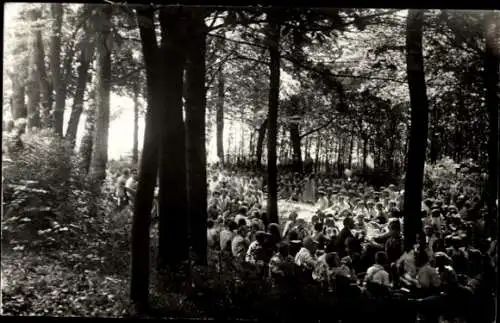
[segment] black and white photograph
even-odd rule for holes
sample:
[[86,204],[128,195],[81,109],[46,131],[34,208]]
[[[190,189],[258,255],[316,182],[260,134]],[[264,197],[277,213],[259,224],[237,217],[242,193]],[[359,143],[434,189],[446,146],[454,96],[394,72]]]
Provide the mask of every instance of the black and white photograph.
[[256,5],[239,6],[112,2],[88,3],[4,3],[2,149],[1,270],[1,316],[231,320],[284,322],[493,323],[497,321],[499,143],[500,73],[500,10],[352,8]]

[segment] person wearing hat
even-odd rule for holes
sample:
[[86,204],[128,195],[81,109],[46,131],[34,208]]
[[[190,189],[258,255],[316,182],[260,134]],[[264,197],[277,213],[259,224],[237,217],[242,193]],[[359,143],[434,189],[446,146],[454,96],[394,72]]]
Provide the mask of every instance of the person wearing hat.
[[287,282],[286,277],[291,275],[292,273],[294,262],[294,258],[290,254],[289,245],[286,243],[281,243],[277,245],[277,250],[271,258],[269,262],[269,275],[273,283],[278,286],[285,287]]
[[257,231],[255,234],[255,241],[251,242],[246,253],[245,260],[247,262],[254,265],[258,265],[262,266],[269,259],[266,259],[269,253],[265,251],[266,247],[266,241],[270,235],[263,231]]
[[241,220],[244,220],[248,225],[247,211],[248,211],[247,207],[243,206],[240,206],[234,220],[236,223],[240,223]]
[[377,214],[377,212],[375,208],[375,202],[371,199],[367,201],[367,215],[366,213],[367,219],[372,220],[376,218]]
[[287,237],[288,234],[291,229],[293,229],[296,224],[296,223],[298,216],[297,212],[294,211],[289,214],[289,218],[287,222],[285,224],[283,232],[282,237]]
[[246,253],[248,248],[250,244],[249,240],[247,239],[248,227],[245,225],[240,225],[237,230],[236,233],[231,242],[231,248],[232,254],[236,261],[244,261],[245,259]]
[[316,265],[317,261],[315,257],[316,245],[311,237],[305,237],[303,240],[303,245],[299,251],[295,256],[295,265],[299,267],[301,273],[304,280],[308,281],[312,280],[312,273]]
[[342,257],[346,255],[345,247],[346,245],[346,240],[349,238],[355,239],[354,235],[352,231],[355,227],[355,223],[353,219],[349,216],[348,216],[344,218],[343,223],[343,227],[339,234],[338,241],[339,250],[338,251],[340,256]]
[[318,200],[316,204],[316,207],[321,211],[322,211],[328,208],[329,204],[329,202],[325,192],[322,188],[321,190],[318,190],[319,199]]

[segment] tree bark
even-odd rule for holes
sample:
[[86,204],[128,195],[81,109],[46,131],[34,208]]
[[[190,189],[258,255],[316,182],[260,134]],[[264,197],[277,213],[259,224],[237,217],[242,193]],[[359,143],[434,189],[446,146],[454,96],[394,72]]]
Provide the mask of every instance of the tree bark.
[[[40,88],[41,72],[39,67],[40,59],[40,51],[38,39],[39,37],[41,40],[41,34],[40,27],[38,27],[39,21],[41,17],[41,11],[38,9],[33,9],[28,12],[29,21],[34,25],[30,33],[29,52],[30,50],[29,68],[27,84],[27,128],[29,132],[34,127],[38,128],[41,126],[40,113],[41,92]],[[43,62],[43,52],[40,60]]]
[[183,90],[183,76],[185,59],[183,50],[186,39],[183,31],[186,26],[179,8],[161,8],[160,13],[160,18],[162,41],[162,58],[167,63],[162,66],[163,78],[163,88],[162,95],[165,107],[162,111],[161,119],[164,125],[161,130],[159,182],[159,203],[160,211],[159,234],[159,253],[158,264],[160,272],[169,267],[173,268],[189,257],[188,234],[188,224],[186,178],[185,128],[184,129],[182,96]]
[[158,95],[162,91],[161,72],[159,67],[162,63],[156,39],[154,24],[154,8],[137,9],[137,23],[139,28],[146,71],[147,99],[148,106],[146,111],[145,130],[138,182],[133,219],[132,230],[131,275],[131,299],[139,313],[144,313],[148,307],[149,290],[150,252],[150,241],[149,237],[151,209],[154,197],[154,193],[158,172],[158,157],[161,122],[162,97]]
[[302,162],[301,141],[298,123],[294,122],[292,122],[289,127],[290,135],[290,139],[293,151],[293,171],[296,172],[302,172]]
[[81,167],[85,174],[89,174],[92,155],[92,150],[94,138],[95,126],[95,115],[96,111],[95,92],[95,84],[90,91],[89,96],[89,104],[86,113],[85,131],[82,137],[79,151],[82,163]]
[[196,263],[202,265],[207,264],[207,241],[206,237],[207,227],[207,185],[205,131],[205,116],[206,110],[205,83],[206,65],[205,67],[206,37],[207,30],[204,20],[203,11],[193,10],[189,29],[191,41],[188,48],[186,72],[187,90],[186,106],[187,164],[188,186],[187,184],[190,233],[192,247],[196,257]]
[[74,148],[79,123],[82,111],[83,111],[84,95],[87,84],[89,81],[89,68],[94,56],[94,44],[90,42],[87,37],[82,44],[79,59],[79,65],[77,71],[78,74],[76,88],[70,117],[66,131],[65,138],[70,144]]
[[366,175],[367,173],[367,164],[368,146],[368,136],[363,133],[362,136],[363,145],[362,146],[362,169],[363,175]]
[[349,151],[348,160],[348,168],[351,169],[352,169],[352,159],[354,144],[354,137],[353,132],[354,130],[352,126],[351,130],[350,139]]
[[256,158],[257,168],[260,169],[262,168],[262,160],[263,146],[267,128],[268,128],[268,118],[266,118],[261,126],[258,131],[258,135],[256,151]]
[[[489,125],[488,142],[488,177],[486,191],[486,201],[488,212],[488,216],[486,220],[486,227],[490,228],[489,234],[492,237],[496,236],[497,230],[497,224],[494,222],[497,217],[497,207],[496,202],[498,198],[498,163],[499,149],[498,145],[499,139],[498,135],[499,123],[498,115],[499,103],[498,93],[499,71],[500,50],[498,47],[498,31],[498,27],[494,25],[496,22],[492,20],[486,34],[485,73],[486,95],[486,103],[488,110]],[[495,16],[492,12],[490,16]]]
[[320,160],[319,155],[322,147],[321,146],[321,137],[319,133],[316,137],[316,144],[315,159],[314,168],[314,172],[317,173],[319,169],[319,164]]
[[52,87],[55,91],[54,125],[54,129],[56,134],[62,137],[63,135],[63,123],[66,94],[66,86],[63,82],[60,63],[61,45],[61,36],[63,17],[63,3],[55,3],[50,4],[51,14],[51,18],[53,19],[52,28],[52,33],[50,37],[50,53],[49,55],[52,80]]
[[[426,154],[428,119],[428,105],[423,62],[422,45],[422,29],[424,14],[422,10],[409,10],[407,21],[407,34],[406,38],[408,83],[410,95],[411,109],[411,125],[408,155],[408,164],[405,181],[404,204],[404,232],[405,246],[406,250],[410,250],[416,242],[416,235],[421,233],[422,228],[421,219],[421,209],[424,167]],[[420,236],[421,239],[426,237]]]
[[12,83],[12,108],[11,112],[13,120],[21,118],[27,118],[27,109],[25,103],[25,90],[24,81],[16,73],[11,77]]
[[111,76],[111,38],[111,27],[112,5],[107,5],[102,7],[100,14],[100,22],[98,30],[96,49],[96,128],[93,145],[93,149],[90,174],[93,180],[98,181],[104,180],[106,176],[106,167],[108,159],[108,139],[109,131]]
[[[224,63],[221,61],[218,73],[217,95],[216,116],[216,135],[217,155],[221,164],[224,164],[224,108],[225,88],[224,67]],[[225,45],[224,40],[220,39],[218,43],[219,47],[219,50],[223,50]]]
[[276,163],[277,127],[277,121],[279,101],[280,79],[280,53],[279,49],[280,39],[280,25],[275,12],[271,12],[269,16],[269,26],[268,42],[270,57],[270,82],[269,101],[268,124],[268,143],[267,147],[268,151],[267,155],[268,173],[268,191],[267,212],[270,223],[278,223],[277,190],[277,167]]
[[139,103],[140,87],[140,73],[137,73],[136,79],[134,82],[134,113],[133,134],[133,138],[132,161],[135,166],[138,164],[139,156],[138,148],[139,114],[139,109],[140,101]]

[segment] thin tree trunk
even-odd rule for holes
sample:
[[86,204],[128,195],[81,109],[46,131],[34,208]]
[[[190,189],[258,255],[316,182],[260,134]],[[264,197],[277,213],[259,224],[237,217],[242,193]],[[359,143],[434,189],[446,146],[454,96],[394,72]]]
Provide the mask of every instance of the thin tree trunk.
[[161,134],[159,182],[159,198],[160,212],[159,235],[159,254],[158,265],[160,270],[176,267],[189,257],[188,234],[188,212],[187,208],[185,131],[184,127],[182,95],[183,91],[183,75],[185,59],[183,50],[186,39],[183,33],[186,26],[179,8],[168,7],[160,9],[160,18],[162,41],[162,59],[166,62],[163,67],[164,84],[163,91],[164,104],[166,108],[162,110],[162,115],[161,119],[164,125],[161,130]]
[[302,158],[301,145],[301,141],[298,124],[296,122],[292,122],[289,129],[290,135],[290,141],[292,146],[293,152],[293,171],[296,172],[302,172]]
[[268,173],[268,195],[267,208],[268,218],[270,223],[279,223],[277,201],[277,171],[276,158],[277,122],[279,101],[280,81],[280,32],[281,28],[276,16],[278,13],[271,12],[269,16],[269,27],[268,42],[270,57],[270,82],[269,101],[268,124],[268,151],[267,155]]
[[73,104],[67,128],[65,137],[72,147],[74,147],[78,128],[78,126],[83,108],[84,100],[84,95],[87,84],[89,81],[89,68],[94,56],[94,44],[89,42],[87,38],[82,45],[79,60],[80,65],[78,67],[77,71],[78,75],[75,93],[73,100]]
[[160,67],[162,62],[159,56],[159,52],[153,23],[154,19],[154,8],[137,9],[137,23],[139,27],[143,54],[146,67],[147,101],[148,106],[145,121],[145,130],[138,182],[132,226],[132,239],[130,291],[131,299],[139,314],[145,313],[148,307],[149,292],[150,242],[149,234],[150,228],[150,217],[158,171],[158,157],[161,123],[161,109],[163,109],[162,99],[160,95],[162,88]]
[[[41,126],[40,111],[41,94],[40,89],[41,78],[39,66],[39,61],[40,51],[38,37],[41,37],[41,33],[38,26],[41,15],[40,10],[35,9],[28,12],[29,21],[34,24],[33,28],[30,32],[30,38],[29,49],[30,53],[29,68],[27,84],[27,128],[29,132],[34,127],[38,128]],[[43,53],[42,55],[42,63],[43,61]]]
[[96,128],[94,140],[90,174],[93,180],[100,182],[106,178],[106,167],[108,160],[108,139],[109,129],[110,107],[111,73],[111,30],[112,5],[106,5],[101,8],[99,20],[100,22],[98,29],[96,55],[96,104],[97,108],[96,115]]
[[29,55],[25,55],[28,50],[28,43],[25,37],[19,32],[15,34],[18,39],[16,46],[13,51],[14,55],[18,55],[23,58],[16,60],[13,70],[9,75],[12,82],[11,113],[13,119],[23,118],[27,119],[28,115],[25,96],[27,91],[26,85],[27,85],[29,62]]
[[[225,88],[224,65],[222,62],[218,72],[217,96],[216,115],[216,137],[217,151],[217,155],[221,163],[224,164],[224,108]],[[220,50],[223,50],[225,45],[224,41],[221,39],[219,42]]]
[[133,140],[132,159],[132,163],[137,166],[139,158],[138,146],[139,116],[139,109],[140,101],[139,103],[140,87],[140,79],[139,75],[137,75],[137,79],[134,83],[134,113],[133,136]]
[[188,198],[190,233],[193,251],[196,255],[196,263],[204,266],[207,262],[207,241],[206,237],[207,227],[207,182],[205,136],[205,115],[206,111],[205,84],[205,80],[206,66],[205,68],[206,36],[207,32],[202,12],[193,10],[191,21],[189,52],[187,59],[186,77],[187,83],[186,116],[187,150]]
[[349,148],[348,163],[348,168],[351,169],[352,169],[352,159],[354,143],[354,137],[353,133],[354,129],[352,128],[351,127],[350,142]]
[[318,172],[320,159],[319,160],[320,149],[322,148],[321,145],[321,138],[319,132],[316,137],[316,143],[315,160],[314,171],[317,172]]
[[89,102],[86,114],[85,131],[82,137],[81,142],[79,149],[80,155],[82,161],[82,165],[81,167],[85,174],[88,174],[90,170],[90,165],[92,157],[92,150],[94,137],[95,127],[95,115],[96,111],[95,88],[95,84],[90,91],[89,96]]
[[[498,135],[499,123],[498,115],[499,103],[498,95],[499,91],[498,85],[499,79],[499,68],[500,52],[498,38],[498,26],[494,26],[496,22],[492,20],[487,26],[486,38],[487,42],[485,58],[485,73],[486,95],[486,104],[488,108],[489,125],[488,142],[488,177],[486,189],[486,198],[488,213],[486,220],[486,227],[490,228],[489,233],[491,237],[496,236],[497,230],[497,224],[494,220],[497,218],[498,182],[498,163],[499,149],[498,145],[499,139]],[[491,13],[492,18],[495,15]]]
[[362,147],[362,171],[363,175],[366,175],[367,173],[367,164],[368,146],[368,139],[367,135],[363,134],[362,133],[362,138],[363,142]]
[[62,137],[63,135],[63,122],[66,94],[66,86],[63,82],[60,63],[61,45],[61,36],[63,17],[63,3],[55,3],[50,4],[51,14],[53,20],[52,27],[52,33],[50,37],[50,52],[49,56],[52,79],[52,86],[55,91],[54,125],[55,133]]
[[256,161],[258,169],[262,169],[262,160],[263,146],[267,128],[268,126],[268,119],[266,118],[263,123],[259,129],[258,134],[257,144],[256,151]]
[[12,118],[15,120],[21,118],[27,118],[27,109],[25,103],[25,91],[24,80],[20,79],[20,77],[16,74],[12,76],[11,81],[12,79]]
[[[421,233],[421,206],[422,198],[423,176],[427,142],[428,114],[428,105],[423,62],[422,45],[422,29],[424,14],[422,10],[409,10],[407,21],[407,34],[406,38],[408,83],[410,95],[411,109],[411,123],[410,138],[408,156],[408,164],[405,181],[404,204],[404,229],[405,249],[410,250],[416,242],[416,235]],[[426,237],[420,236],[421,239]]]

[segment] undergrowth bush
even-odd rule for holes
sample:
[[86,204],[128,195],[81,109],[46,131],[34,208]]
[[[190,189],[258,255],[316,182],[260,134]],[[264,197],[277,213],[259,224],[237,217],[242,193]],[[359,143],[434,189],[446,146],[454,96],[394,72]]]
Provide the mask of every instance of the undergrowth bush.
[[81,163],[78,157],[66,141],[58,137],[50,130],[43,129],[34,131],[23,136],[24,149],[10,159],[3,162],[3,179],[2,177],[4,211],[2,219],[2,243],[7,243],[21,250],[25,246],[46,248],[63,246],[65,241],[77,243],[83,235],[100,231],[106,224],[105,215],[111,212],[113,206],[113,202],[108,194],[102,194],[100,187],[90,181],[80,167]]
[[484,183],[485,176],[480,173],[479,167],[470,160],[463,161],[462,163],[458,163],[448,157],[446,157],[433,164],[426,163],[424,170],[424,187],[433,191],[442,189],[454,192],[455,193],[463,193],[474,194],[478,192]]

